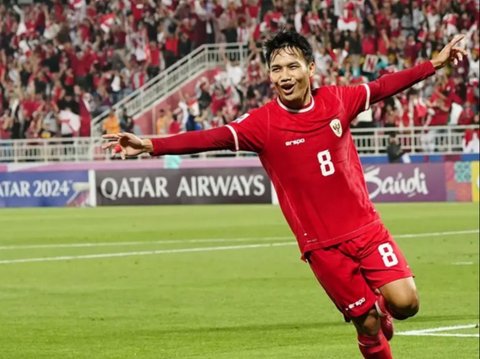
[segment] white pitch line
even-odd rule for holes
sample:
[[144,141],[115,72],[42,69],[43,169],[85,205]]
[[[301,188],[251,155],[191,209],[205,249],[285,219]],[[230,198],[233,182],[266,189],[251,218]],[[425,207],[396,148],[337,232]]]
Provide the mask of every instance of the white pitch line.
[[395,333],[395,335],[412,336],[422,336],[441,337],[464,337],[479,338],[480,336],[479,334],[469,334],[449,333],[429,333],[413,334],[409,334]]
[[442,332],[458,330],[467,329],[474,329],[479,327],[478,324],[471,324],[469,325],[461,325],[442,327],[432,328],[420,330],[413,330],[401,332],[396,332],[395,335],[406,336],[428,336],[451,337],[476,337],[476,338],[480,337],[478,333],[471,334],[457,333],[442,333]]
[[421,334],[398,334],[400,335],[404,335],[423,337],[448,337],[467,338],[480,338],[480,335],[476,334],[472,334],[446,333],[425,333]]
[[[208,243],[223,242],[238,241],[261,240],[286,240],[292,239],[292,236],[280,236],[278,237],[262,237],[228,238],[206,239],[189,239],[169,240],[147,241],[110,242],[71,243],[24,245],[10,245],[0,246],[0,250],[34,249],[49,248],[71,248],[94,247],[104,247],[127,246],[139,245],[160,244],[193,243]],[[479,233],[479,229],[475,229],[473,230],[439,232],[422,233],[414,234],[404,234],[394,235],[394,238],[414,238],[429,237],[444,236]]]
[[456,266],[467,266],[472,265],[475,263],[473,262],[470,261],[466,262],[453,262],[452,264]]
[[[283,242],[234,246],[209,247],[176,249],[145,251],[138,251],[114,253],[108,253],[96,254],[64,256],[28,258],[0,260],[0,264],[24,263],[33,262],[61,261],[66,260],[90,259],[135,256],[150,255],[173,253],[200,252],[225,250],[244,249],[276,246],[295,245],[295,242],[292,241],[288,242]],[[463,231],[438,232],[400,235],[398,237],[403,238],[408,237],[408,238],[433,236],[444,235],[452,235],[472,233],[477,233],[479,230],[469,230]],[[204,239],[186,240],[186,242],[198,242],[202,241],[206,242],[235,241],[235,238],[221,238],[219,239],[212,239],[208,240]],[[156,243],[154,242],[111,242],[110,244],[117,243],[119,247],[126,243],[137,244]],[[289,238],[291,237],[264,237],[264,239],[274,239]],[[84,243],[89,247],[95,247],[97,243]],[[255,238],[240,238],[236,240],[255,240]],[[83,244],[66,244],[64,246],[75,246]],[[169,241],[176,243],[181,243],[181,240]],[[49,248],[56,245],[43,245]],[[158,243],[165,243],[168,241],[158,241]],[[24,248],[27,246],[19,246],[18,247]]]
[[230,238],[197,239],[186,239],[168,240],[146,241],[111,242],[101,242],[79,243],[49,244],[27,245],[16,245],[0,246],[0,250],[36,249],[49,248],[72,248],[95,247],[105,247],[128,246],[140,245],[161,244],[170,244],[193,243],[210,243],[221,242],[244,241],[269,240],[292,240],[292,236],[280,236],[278,237],[252,237]]
[[123,252],[119,253],[92,254],[88,255],[64,256],[32,258],[5,260],[0,260],[0,264],[24,263],[33,262],[63,261],[85,259],[97,259],[101,258],[124,257],[135,256],[154,255],[163,254],[182,253],[199,252],[220,251],[257,248],[276,247],[292,245],[297,244],[294,242],[280,242],[278,243],[256,244],[233,246],[205,247],[195,248],[173,249],[146,251]]
[[402,234],[392,236],[395,238],[413,238],[428,237],[432,237],[450,235],[468,234],[472,234],[479,233],[480,231],[479,229],[474,229],[470,230],[457,231],[435,232],[429,233],[407,234]]

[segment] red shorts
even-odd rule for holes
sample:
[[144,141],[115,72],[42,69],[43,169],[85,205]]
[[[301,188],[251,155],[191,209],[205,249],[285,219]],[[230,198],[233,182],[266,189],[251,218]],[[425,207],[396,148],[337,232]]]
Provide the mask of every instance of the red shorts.
[[375,289],[379,288],[386,284],[399,279],[409,277],[413,275],[405,258],[390,234],[383,224],[372,226],[372,230],[358,237],[330,247],[315,250],[305,255],[317,279],[340,311],[348,318],[361,316],[374,306],[376,299]]

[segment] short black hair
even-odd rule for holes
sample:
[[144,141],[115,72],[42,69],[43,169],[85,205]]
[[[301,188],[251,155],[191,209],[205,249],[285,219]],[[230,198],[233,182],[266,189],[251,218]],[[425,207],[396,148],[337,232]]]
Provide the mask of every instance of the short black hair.
[[281,49],[290,48],[294,48],[299,50],[303,55],[307,63],[308,64],[314,61],[313,51],[311,46],[305,37],[301,35],[295,31],[290,31],[283,30],[273,35],[275,36],[268,40],[264,44],[264,53],[267,66],[270,67],[272,56],[275,52]]

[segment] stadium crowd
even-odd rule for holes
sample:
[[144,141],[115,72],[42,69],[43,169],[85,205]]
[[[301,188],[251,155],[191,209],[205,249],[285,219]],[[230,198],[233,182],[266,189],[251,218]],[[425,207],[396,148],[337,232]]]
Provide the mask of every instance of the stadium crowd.
[[[264,67],[261,41],[279,28],[292,28],[308,37],[315,51],[317,72],[313,80],[315,85],[362,83],[387,73],[409,67],[432,56],[456,33],[465,33],[468,56],[459,67],[421,83],[412,90],[376,105],[352,126],[359,127],[383,126],[388,127],[432,126],[479,123],[479,6],[477,0],[279,0],[275,1],[231,0],[66,0],[30,1],[3,1],[0,7],[0,139],[89,136],[91,120],[199,46],[206,43],[237,42],[248,44],[251,53],[246,63],[231,62],[225,57],[225,69],[214,81],[200,80],[194,93],[185,93],[177,108],[163,108],[158,118],[156,129],[157,135],[214,127],[232,121],[236,116],[267,101],[273,95]],[[104,122],[104,132],[133,129],[132,118],[122,111],[112,112]],[[478,130],[469,135],[478,137]]]

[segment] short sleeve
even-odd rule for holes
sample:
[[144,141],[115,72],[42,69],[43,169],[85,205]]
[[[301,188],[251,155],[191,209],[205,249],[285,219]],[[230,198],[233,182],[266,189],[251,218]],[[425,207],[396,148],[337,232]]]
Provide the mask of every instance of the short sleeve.
[[370,89],[367,83],[362,85],[350,86],[339,87],[341,100],[344,108],[346,117],[351,121],[356,118],[358,114],[369,109],[370,105]]
[[261,109],[253,110],[244,114],[225,126],[231,131],[235,141],[235,150],[237,151],[241,150],[252,151],[257,153],[261,152],[266,142],[268,133],[268,128],[269,114],[267,108],[259,108]]

